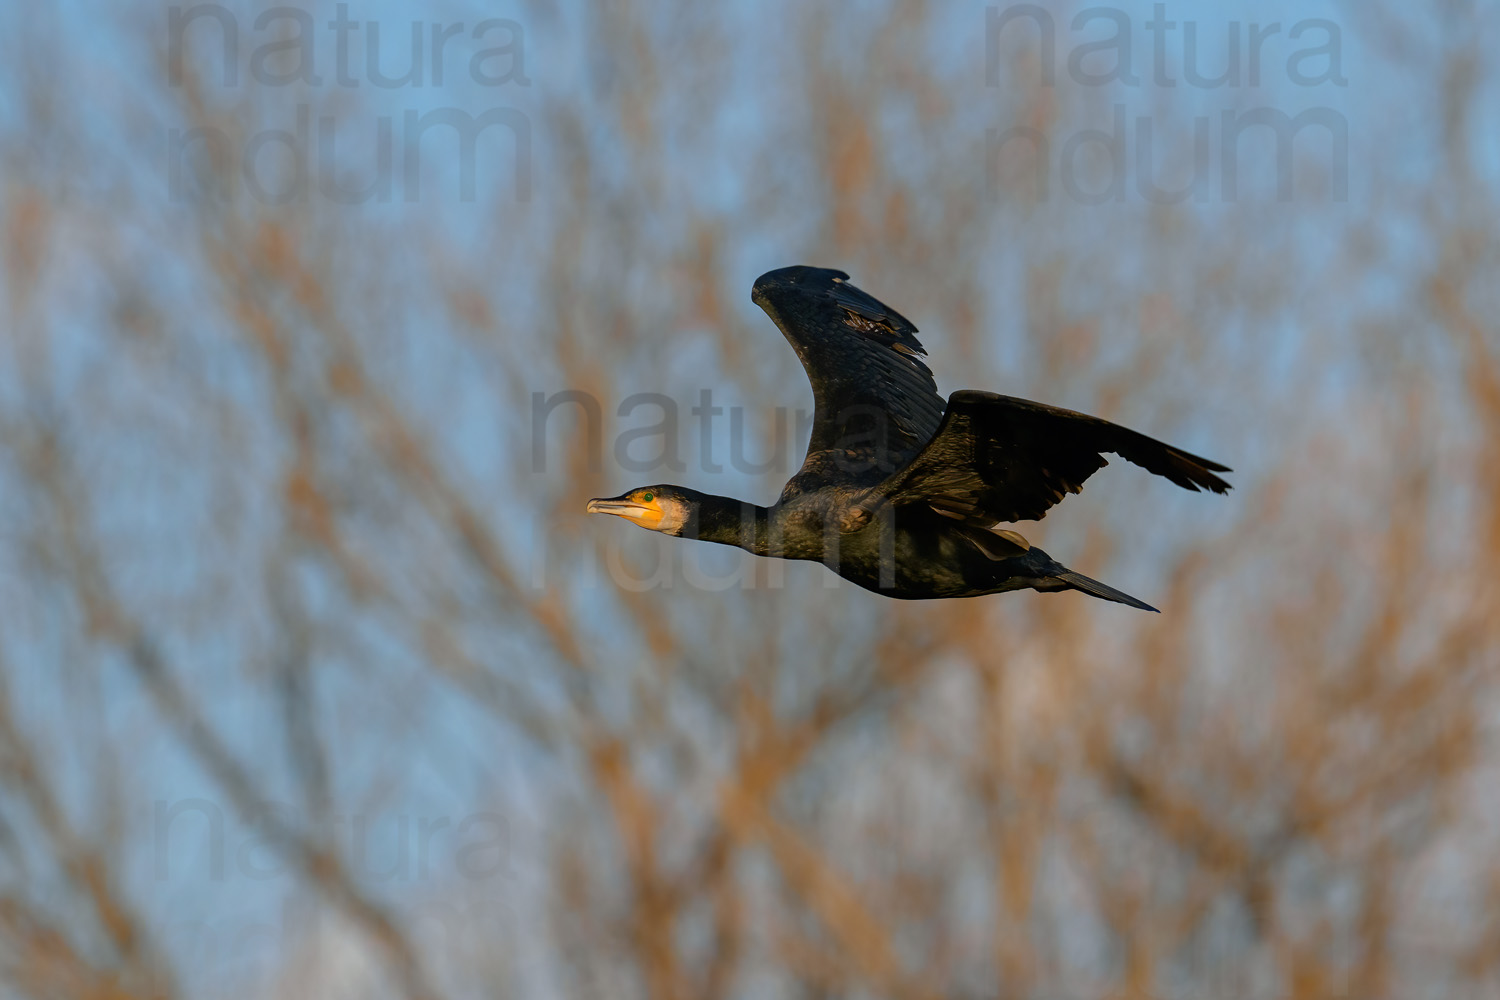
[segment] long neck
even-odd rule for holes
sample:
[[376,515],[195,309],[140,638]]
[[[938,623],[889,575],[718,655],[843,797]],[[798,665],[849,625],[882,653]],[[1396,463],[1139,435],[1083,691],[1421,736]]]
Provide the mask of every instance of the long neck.
[[771,546],[770,509],[733,498],[709,495],[703,498],[698,504],[695,521],[682,534],[686,537],[735,546],[762,556],[769,555]]

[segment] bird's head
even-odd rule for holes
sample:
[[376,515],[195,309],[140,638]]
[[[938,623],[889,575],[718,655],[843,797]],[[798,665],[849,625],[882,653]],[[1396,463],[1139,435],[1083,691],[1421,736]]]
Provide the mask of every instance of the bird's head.
[[669,485],[639,487],[618,497],[590,499],[587,506],[587,513],[604,513],[619,516],[647,529],[678,536],[694,518],[703,495],[680,487]]

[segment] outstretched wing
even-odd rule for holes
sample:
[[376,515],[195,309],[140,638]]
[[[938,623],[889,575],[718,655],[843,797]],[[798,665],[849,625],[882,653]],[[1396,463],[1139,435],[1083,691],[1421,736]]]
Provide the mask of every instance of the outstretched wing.
[[988,526],[1000,521],[1037,520],[1067,494],[1079,492],[1089,475],[1108,464],[1102,453],[1114,453],[1187,489],[1225,493],[1231,486],[1213,473],[1232,470],[1099,418],[1022,399],[976,390],[962,390],[950,396],[947,411],[935,436],[910,464],[876,487],[873,494],[898,505],[923,503],[948,516],[969,524]]
[[770,271],[756,280],[751,297],[779,327],[801,360],[813,388],[815,412],[805,471],[817,466],[826,472],[831,466],[848,475],[876,468],[887,474],[903,466],[929,441],[943,419],[944,402],[922,357],[926,352],[916,337],[916,327],[894,310],[847,282],[848,275],[838,270],[799,266]]

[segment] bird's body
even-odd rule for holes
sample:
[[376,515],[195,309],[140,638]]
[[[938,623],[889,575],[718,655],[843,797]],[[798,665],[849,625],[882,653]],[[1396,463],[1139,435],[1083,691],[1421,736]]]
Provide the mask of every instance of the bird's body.
[[922,358],[925,352],[910,321],[849,283],[843,271],[794,266],[770,272],[756,281],[752,297],[784,332],[807,371],[816,398],[813,428],[805,462],[771,508],[667,485],[636,489],[617,498],[590,500],[589,511],[618,514],[656,531],[738,546],[762,556],[821,561],[840,576],[873,592],[904,599],[968,597],[1019,589],[1074,590],[1148,610],[1155,608],[1064,567],[999,523],[1035,519],[1106,463],[1102,452],[1114,452],[1189,489],[1225,492],[1230,486],[1212,473],[1229,469],[1095,417],[993,393],[964,389],[943,401]]
[[[731,545],[764,557],[821,562],[848,581],[885,596],[910,600],[978,596],[1020,589],[1053,590],[1077,589],[1148,609],[1147,605],[1068,570],[1037,547],[1021,547],[998,533],[991,545],[1006,555],[997,559],[972,542],[969,534],[957,529],[950,519],[918,507],[901,510],[889,507],[847,531],[842,530],[866,491],[803,491],[768,508],[696,493],[679,487],[659,486],[636,492],[652,493],[652,502],[689,504],[697,509],[674,535]],[[614,512],[598,505],[628,502],[629,494],[616,500],[593,501],[595,511]]]

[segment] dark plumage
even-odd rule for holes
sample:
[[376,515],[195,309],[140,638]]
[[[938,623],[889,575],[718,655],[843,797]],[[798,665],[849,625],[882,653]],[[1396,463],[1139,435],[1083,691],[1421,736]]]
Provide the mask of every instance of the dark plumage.
[[1043,591],[1076,590],[1150,611],[1151,606],[1064,567],[999,523],[1036,519],[1107,463],[1102,453],[1114,453],[1187,489],[1227,492],[1223,466],[1098,418],[1022,399],[971,389],[939,397],[913,323],[855,286],[838,270],[798,266],[771,271],[756,280],[751,297],[772,318],[800,358],[813,388],[816,413],[805,463],[770,508],[667,485],[641,488],[615,498],[590,500],[588,511],[618,514],[656,531],[738,546],[762,556],[823,561],[840,576],[877,593],[904,599],[966,597],[1027,588]]

